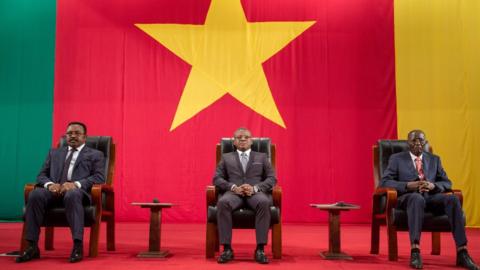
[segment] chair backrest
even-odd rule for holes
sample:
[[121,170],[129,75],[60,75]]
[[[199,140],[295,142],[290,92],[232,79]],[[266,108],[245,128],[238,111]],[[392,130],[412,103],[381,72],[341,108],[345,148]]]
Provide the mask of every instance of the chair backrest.
[[[254,137],[256,138],[252,138],[252,145],[251,147],[252,151],[266,153],[269,160],[273,168],[275,168],[275,145],[271,143],[271,139],[264,137],[258,138]],[[237,150],[233,143],[234,139],[232,138],[222,138],[219,144],[217,144],[216,150],[216,161],[217,165],[220,160],[223,153],[227,153],[232,152]]]
[[[389,159],[391,155],[399,152],[408,151],[409,147],[407,140],[378,140],[377,145],[373,145],[374,170],[374,181],[375,179],[374,188],[378,187],[379,182],[382,177],[385,170],[387,168]],[[427,143],[424,147],[424,151],[428,152],[432,152],[431,146]]]
[[[106,167],[104,173],[106,177],[106,184],[111,185],[113,181],[113,177],[115,162],[115,145],[111,136],[87,136],[86,142],[86,146],[101,151],[104,155]],[[58,147],[62,147],[67,145],[65,137],[61,137]]]

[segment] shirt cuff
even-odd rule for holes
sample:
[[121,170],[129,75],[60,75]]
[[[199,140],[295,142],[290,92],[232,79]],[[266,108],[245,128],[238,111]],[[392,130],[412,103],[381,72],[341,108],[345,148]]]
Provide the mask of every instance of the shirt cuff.
[[230,190],[233,191],[237,186],[238,185],[234,184],[232,185]]
[[260,189],[256,184],[253,188],[255,193],[259,192],[260,190]]
[[44,183],[44,188],[48,189],[48,187],[50,184],[54,184],[54,182],[50,182],[52,181],[48,182],[45,184]]
[[81,183],[79,181],[75,181],[74,184],[75,184],[77,188],[81,188]]

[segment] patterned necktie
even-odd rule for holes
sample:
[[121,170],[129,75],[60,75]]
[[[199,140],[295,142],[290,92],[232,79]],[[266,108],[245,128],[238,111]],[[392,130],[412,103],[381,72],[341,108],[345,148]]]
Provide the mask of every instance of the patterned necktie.
[[423,168],[422,161],[418,156],[415,160],[416,167],[418,174],[420,180],[424,180],[425,179],[424,172]]
[[240,160],[242,165],[243,171],[246,172],[246,171],[248,160],[247,154],[244,152],[242,152],[241,155],[241,160]]
[[76,148],[72,148],[69,152],[67,159],[66,159],[62,170],[61,183],[67,182],[68,180],[68,172],[70,165],[71,162],[73,157],[74,152],[78,150]]

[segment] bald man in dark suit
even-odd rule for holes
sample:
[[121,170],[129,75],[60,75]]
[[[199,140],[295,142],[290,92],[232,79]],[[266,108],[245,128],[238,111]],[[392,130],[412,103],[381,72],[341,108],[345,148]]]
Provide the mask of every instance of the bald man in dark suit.
[[397,207],[407,211],[408,224],[411,247],[410,267],[416,269],[423,269],[423,263],[420,254],[420,239],[425,208],[438,209],[445,212],[448,217],[452,228],[452,232],[457,248],[457,266],[475,270],[478,268],[469,255],[467,251],[467,242],[465,230],[464,214],[459,200],[455,195],[442,193],[451,190],[452,184],[443,168],[441,164],[440,157],[422,150],[427,142],[424,132],[420,130],[411,130],[408,135],[409,151],[402,152],[391,155],[389,162],[381,181],[380,186],[394,188],[399,193]]
[[237,150],[234,152],[223,154],[221,160],[218,165],[213,180],[214,185],[220,190],[221,194],[217,203],[217,219],[220,242],[223,245],[224,249],[218,259],[218,263],[225,263],[233,259],[233,251],[231,247],[232,229],[232,212],[237,209],[245,205],[256,211],[255,225],[257,246],[254,255],[255,259],[258,263],[265,264],[270,263],[264,252],[264,246],[267,242],[271,216],[270,207],[273,204],[271,196],[271,191],[276,182],[276,178],[275,173],[265,153],[251,151],[252,140],[250,131],[244,128],[240,128],[234,132],[234,144]]

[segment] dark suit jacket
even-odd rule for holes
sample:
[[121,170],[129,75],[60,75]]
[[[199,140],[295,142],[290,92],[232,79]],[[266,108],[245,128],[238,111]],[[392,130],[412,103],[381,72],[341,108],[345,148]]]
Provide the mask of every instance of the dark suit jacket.
[[[80,181],[82,191],[90,198],[90,194],[89,194],[93,184],[103,184],[105,181],[104,171],[105,167],[105,161],[103,153],[95,149],[90,148],[85,145],[79,153],[73,168],[72,177],[72,181]],[[37,178],[37,185],[44,187],[43,186],[48,182],[60,183],[62,171],[68,150],[67,146],[64,147],[50,150],[48,155]]]
[[[384,172],[380,185],[381,186],[395,188],[399,194],[402,194],[408,192],[406,186],[407,182],[419,179],[418,173],[411,158],[409,151],[405,151],[391,155],[389,161],[388,165]],[[452,184],[442,166],[439,156],[427,152],[423,152],[422,162],[426,180],[435,184],[435,189],[429,192],[432,193],[442,192],[451,190]]]
[[221,160],[218,165],[213,180],[214,185],[219,188],[222,193],[231,189],[234,184],[239,186],[245,183],[249,184],[253,186],[258,186],[259,190],[263,192],[270,192],[276,183],[276,178],[275,173],[265,153],[251,151],[245,174],[243,171],[242,166],[237,151],[223,154]]

